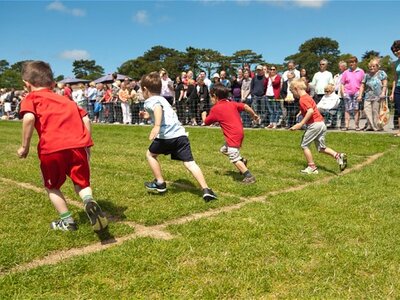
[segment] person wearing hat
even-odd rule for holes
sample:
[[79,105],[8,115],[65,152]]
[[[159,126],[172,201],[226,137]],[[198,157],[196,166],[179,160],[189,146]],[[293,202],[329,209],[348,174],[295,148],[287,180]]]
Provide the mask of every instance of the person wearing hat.
[[210,85],[209,89],[211,90],[211,88],[215,85],[213,84],[220,83],[220,77],[218,73],[215,73],[212,78],[213,78],[213,81]]
[[251,82],[250,87],[250,91],[252,99],[252,107],[256,114],[260,116],[258,124],[254,124],[254,127],[259,127],[265,125],[265,120],[267,108],[266,100],[265,95],[267,86],[267,82],[262,65],[258,65],[256,68],[256,73]]

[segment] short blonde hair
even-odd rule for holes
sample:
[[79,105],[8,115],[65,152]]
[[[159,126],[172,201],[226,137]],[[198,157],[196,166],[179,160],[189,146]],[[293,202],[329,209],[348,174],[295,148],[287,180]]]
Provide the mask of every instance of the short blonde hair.
[[292,90],[292,89],[296,88],[300,90],[305,90],[307,89],[306,82],[305,84],[304,80],[297,78],[293,79],[293,80],[290,85],[290,89]]
[[368,66],[375,65],[377,65],[379,69],[380,65],[380,58],[376,57],[375,57],[373,58],[372,58],[368,64]]
[[330,93],[334,92],[335,88],[336,87],[332,84],[329,84],[325,86],[324,91],[326,93],[332,94]]

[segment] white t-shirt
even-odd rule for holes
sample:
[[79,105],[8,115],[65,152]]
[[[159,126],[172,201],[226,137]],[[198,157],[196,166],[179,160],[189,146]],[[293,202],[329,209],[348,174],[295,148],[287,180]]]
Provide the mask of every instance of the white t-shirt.
[[160,95],[163,96],[170,97],[174,96],[173,89],[172,90],[173,85],[173,81],[169,78],[165,79],[167,80],[161,79],[162,84],[161,93]]
[[325,94],[321,99],[319,103],[317,104],[317,108],[320,110],[328,110],[335,109],[339,106],[340,100],[339,96],[335,93],[334,92],[329,95]]
[[154,122],[154,110],[157,105],[161,106],[162,110],[162,119],[161,124],[160,131],[157,138],[162,139],[169,139],[176,138],[182,136],[187,135],[185,130],[181,123],[180,123],[176,114],[172,107],[164,97],[160,96],[153,96],[145,100],[144,105],[145,110],[147,111]]
[[331,72],[325,70],[324,72],[318,72],[314,75],[311,83],[314,87],[315,89],[315,93],[319,95],[324,94],[325,87],[329,84],[333,84],[333,77]]

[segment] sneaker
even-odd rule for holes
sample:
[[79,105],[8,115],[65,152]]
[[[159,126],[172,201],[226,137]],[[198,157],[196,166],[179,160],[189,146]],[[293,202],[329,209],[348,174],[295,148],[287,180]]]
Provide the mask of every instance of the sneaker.
[[92,227],[94,231],[100,231],[104,229],[108,226],[108,221],[101,209],[99,205],[95,202],[95,201],[91,200],[85,204],[84,209],[90,221]]
[[203,199],[207,202],[217,199],[217,195],[211,190],[213,189],[206,188],[204,189],[203,190]]
[[242,183],[251,184],[256,182],[256,178],[253,176],[247,176],[249,177],[245,177],[242,181]]
[[144,184],[147,189],[151,191],[157,191],[159,193],[163,193],[167,191],[166,184],[165,182],[158,184],[156,179],[151,182],[145,182],[145,184]]
[[311,168],[309,165],[308,167],[302,170],[301,169],[301,173],[306,174],[318,174],[318,169],[316,168]]
[[69,231],[76,231],[78,228],[77,224],[74,222],[70,223],[64,222],[66,221],[59,219],[61,220],[57,220],[50,223],[50,228],[54,230]]
[[338,158],[337,159],[338,165],[339,163],[340,171],[344,171],[346,169],[347,165],[347,155],[344,153],[340,153]]

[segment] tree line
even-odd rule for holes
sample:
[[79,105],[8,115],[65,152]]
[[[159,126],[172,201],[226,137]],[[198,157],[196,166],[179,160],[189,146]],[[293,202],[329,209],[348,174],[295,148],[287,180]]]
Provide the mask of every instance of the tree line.
[[[284,71],[286,61],[294,60],[299,68],[305,68],[310,77],[319,70],[318,63],[323,57],[330,62],[329,70],[334,74],[338,73],[338,61],[345,60],[354,55],[350,53],[341,54],[338,42],[328,37],[316,37],[306,41],[299,46],[298,52],[288,56],[281,63],[268,62],[260,55],[249,49],[239,50],[230,55],[223,55],[219,51],[211,49],[188,47],[183,51],[156,45],[137,58],[127,60],[115,71],[135,79],[140,79],[142,75],[163,68],[169,72],[171,78],[180,75],[182,71],[192,70],[196,74],[204,69],[210,77],[215,72],[225,70],[229,76],[234,74],[238,68],[246,64],[253,66],[260,64],[275,65],[278,71]],[[21,89],[23,85],[20,74],[23,60],[10,65],[8,61],[4,59],[0,61],[0,87]],[[96,64],[96,60],[75,60],[72,65],[72,71],[76,78],[93,80],[105,75],[103,67]],[[360,59],[359,67],[368,70],[367,66],[369,61],[372,57],[381,57],[381,68],[389,75],[389,83],[393,80],[392,60],[389,55],[382,57],[379,52],[367,49]],[[64,74],[56,75],[55,81],[64,80]]]

